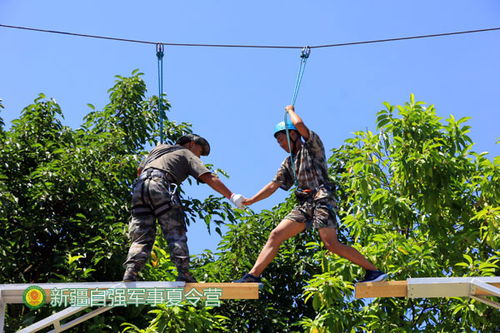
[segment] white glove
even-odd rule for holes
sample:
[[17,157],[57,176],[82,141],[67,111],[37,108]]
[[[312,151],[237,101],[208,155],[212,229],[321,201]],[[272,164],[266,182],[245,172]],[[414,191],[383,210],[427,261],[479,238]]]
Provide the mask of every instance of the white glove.
[[245,207],[246,206],[241,203],[247,198],[244,197],[240,194],[235,194],[233,193],[230,198],[230,200],[237,208],[244,209]]

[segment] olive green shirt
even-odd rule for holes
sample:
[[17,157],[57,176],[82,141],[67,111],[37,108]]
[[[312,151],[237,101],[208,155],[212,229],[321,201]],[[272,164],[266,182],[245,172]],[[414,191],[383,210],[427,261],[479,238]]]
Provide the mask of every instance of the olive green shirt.
[[[164,144],[158,144],[141,163],[139,167],[144,170],[151,168],[162,170],[168,173],[167,179],[179,185],[190,175],[198,179],[202,175],[206,173],[210,173],[210,171],[197,156],[188,149],[181,146],[175,146]],[[158,150],[164,149],[168,149],[172,147],[172,151],[169,152],[144,165],[143,165],[150,155],[158,152]]]

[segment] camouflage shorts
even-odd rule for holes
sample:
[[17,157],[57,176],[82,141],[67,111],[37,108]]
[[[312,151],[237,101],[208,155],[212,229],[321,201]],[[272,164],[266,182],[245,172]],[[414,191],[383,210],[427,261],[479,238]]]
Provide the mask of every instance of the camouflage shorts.
[[284,218],[301,223],[305,223],[307,228],[313,228],[317,229],[326,228],[338,228],[337,220],[335,210],[336,205],[335,200],[328,198],[324,198],[319,200],[309,200],[295,206],[289,214]]

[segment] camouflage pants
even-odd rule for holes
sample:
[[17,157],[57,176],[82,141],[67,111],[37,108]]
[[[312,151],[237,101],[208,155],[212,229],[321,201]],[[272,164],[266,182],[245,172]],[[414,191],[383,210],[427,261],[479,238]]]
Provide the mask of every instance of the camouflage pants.
[[156,220],[158,221],[168,244],[171,260],[177,268],[179,273],[187,273],[189,269],[189,252],[187,244],[186,227],[184,214],[177,194],[170,194],[170,184],[166,182],[163,178],[153,176],[143,179],[139,179],[135,185],[133,190],[132,201],[132,216],[129,225],[129,235],[131,243],[126,262],[123,264],[128,268],[132,268],[135,272],[139,272],[144,266],[150,255],[155,240],[156,232]]

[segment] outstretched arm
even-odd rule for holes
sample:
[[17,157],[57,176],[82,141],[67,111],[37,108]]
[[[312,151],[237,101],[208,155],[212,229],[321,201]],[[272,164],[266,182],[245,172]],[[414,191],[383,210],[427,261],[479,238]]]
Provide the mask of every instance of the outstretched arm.
[[243,203],[245,205],[250,205],[266,198],[273,194],[280,186],[280,184],[276,182],[272,181],[266,185],[256,194],[251,198],[249,199],[244,200]]
[[299,133],[305,140],[309,140],[309,130],[305,124],[304,123],[301,117],[295,112],[294,107],[293,105],[289,105],[285,107],[285,109],[288,113],[290,117],[290,119],[293,124],[297,129]]
[[215,174],[210,173],[206,173],[198,177],[200,180],[207,184],[213,189],[228,199],[230,199],[232,194],[232,193],[225,185]]

